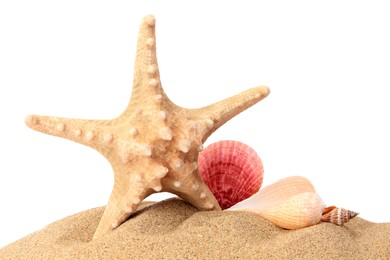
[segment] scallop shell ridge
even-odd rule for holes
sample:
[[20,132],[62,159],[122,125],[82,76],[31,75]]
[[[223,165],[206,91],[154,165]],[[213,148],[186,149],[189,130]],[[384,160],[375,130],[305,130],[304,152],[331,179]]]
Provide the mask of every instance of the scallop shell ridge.
[[245,199],[250,197],[260,189],[263,179],[263,165],[261,160],[257,154],[252,148],[245,144],[237,141],[228,140],[224,140],[212,144],[208,146],[199,154],[198,163],[199,172],[204,181],[208,186],[218,201],[222,209],[226,209]]

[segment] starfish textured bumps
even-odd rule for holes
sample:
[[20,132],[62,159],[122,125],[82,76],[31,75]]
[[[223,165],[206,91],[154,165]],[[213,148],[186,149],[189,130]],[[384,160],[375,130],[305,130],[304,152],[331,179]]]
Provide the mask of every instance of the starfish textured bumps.
[[128,107],[119,117],[111,120],[90,120],[72,119],[32,115],[27,117],[26,124],[33,129],[45,133],[65,138],[94,148],[108,159],[114,171],[114,187],[103,215],[95,233],[93,239],[97,239],[120,225],[136,210],[140,202],[150,194],[163,191],[170,192],[179,196],[201,210],[220,210],[218,203],[199,175],[197,167],[198,154],[204,142],[213,132],[230,119],[267,96],[270,90],[266,87],[259,87],[250,89],[237,95],[208,106],[197,109],[185,109],[174,104],[166,95],[161,85],[156,55],[155,20],[154,16],[146,16],[141,24],[138,41],[132,94]]

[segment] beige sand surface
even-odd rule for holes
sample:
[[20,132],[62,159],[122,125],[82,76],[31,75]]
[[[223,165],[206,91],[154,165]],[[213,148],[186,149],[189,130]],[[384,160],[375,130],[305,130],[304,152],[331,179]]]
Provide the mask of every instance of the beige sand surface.
[[185,202],[179,199],[170,199],[159,203],[143,203],[139,210],[127,221],[117,229],[104,237],[94,241],[90,241],[103,212],[103,208],[92,209],[68,217],[53,223],[42,229],[5,247],[0,250],[0,259],[156,259],[268,259],[272,258],[307,259],[390,259],[390,223],[375,224],[357,217],[353,219],[344,226],[339,227],[329,223],[322,223],[308,228],[297,230],[284,230],[251,213],[241,212],[200,212]]

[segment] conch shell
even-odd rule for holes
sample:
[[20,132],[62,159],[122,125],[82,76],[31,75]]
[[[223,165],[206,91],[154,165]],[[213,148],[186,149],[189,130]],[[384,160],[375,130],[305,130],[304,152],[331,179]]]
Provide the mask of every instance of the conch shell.
[[223,140],[212,144],[208,146],[199,154],[198,161],[198,170],[203,180],[216,198],[221,208],[226,209],[250,197],[260,190],[263,179],[263,165],[261,160],[257,154],[252,148],[245,144],[237,141],[227,140]]
[[236,210],[253,212],[273,223],[285,229],[298,229],[318,224],[321,220],[323,210],[325,206],[319,195],[316,192],[310,181],[303,177],[299,176],[293,176],[282,179],[273,184],[263,188],[257,193],[251,197],[243,201],[228,209],[229,210]]
[[342,208],[338,208],[334,206],[329,206],[331,207],[326,207],[323,211],[323,215],[320,219],[324,222],[329,222],[334,224],[340,226],[347,222],[351,219],[358,215],[359,213]]

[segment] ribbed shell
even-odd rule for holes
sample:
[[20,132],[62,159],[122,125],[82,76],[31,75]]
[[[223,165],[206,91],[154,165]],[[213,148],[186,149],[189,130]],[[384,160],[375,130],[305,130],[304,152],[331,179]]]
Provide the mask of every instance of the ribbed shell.
[[208,146],[199,154],[198,161],[198,166],[199,172],[204,181],[208,186],[218,201],[221,208],[225,209],[230,207],[241,201],[246,199],[256,193],[260,189],[263,179],[263,165],[261,160],[255,151],[247,145],[238,141],[224,140],[212,144]]
[[325,222],[329,222],[334,224],[340,226],[347,222],[351,219],[358,215],[359,213],[342,208],[338,208],[334,206],[326,207],[323,211],[323,215],[321,219],[321,220]]
[[275,224],[283,228],[290,229],[297,229],[306,227],[317,224],[321,221],[322,213],[324,208],[324,204],[311,183],[306,178],[298,176],[293,176],[281,180],[260,190],[260,191],[248,199],[241,202],[230,208],[229,210],[236,210],[253,212]]

